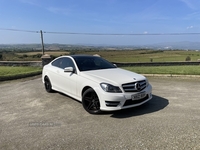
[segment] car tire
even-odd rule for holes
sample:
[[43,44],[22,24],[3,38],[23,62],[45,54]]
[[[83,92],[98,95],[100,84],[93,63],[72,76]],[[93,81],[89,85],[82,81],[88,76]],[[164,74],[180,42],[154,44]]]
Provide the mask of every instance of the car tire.
[[82,99],[82,104],[85,110],[91,114],[97,114],[101,113],[100,106],[99,98],[98,97],[95,91],[91,88],[87,89],[83,94]]
[[45,77],[44,82],[46,83],[44,83],[46,91],[49,93],[50,93],[54,90],[52,90],[52,86],[49,78],[47,77]]

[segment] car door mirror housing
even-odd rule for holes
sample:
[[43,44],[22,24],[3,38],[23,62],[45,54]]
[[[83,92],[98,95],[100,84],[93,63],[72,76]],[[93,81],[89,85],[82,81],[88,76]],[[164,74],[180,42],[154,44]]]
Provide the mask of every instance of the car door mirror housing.
[[116,67],[118,66],[116,64],[112,64]]
[[64,67],[64,72],[72,72],[73,73],[74,72],[74,68],[72,67],[66,67],[65,69]]

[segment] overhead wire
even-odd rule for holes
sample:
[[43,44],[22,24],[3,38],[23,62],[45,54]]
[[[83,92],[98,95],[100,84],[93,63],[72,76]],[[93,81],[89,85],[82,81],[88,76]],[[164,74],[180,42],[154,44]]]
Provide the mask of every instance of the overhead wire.
[[14,31],[23,32],[28,32],[35,33],[39,33],[39,31],[26,30],[16,29],[4,28],[0,28],[0,30]]
[[72,32],[53,32],[45,31],[42,33],[57,34],[64,34],[79,35],[98,35],[113,36],[141,36],[156,35],[200,35],[200,33],[88,33]]
[[189,32],[183,33],[87,33],[81,32],[83,33],[79,32],[62,32],[46,31],[41,31],[43,30],[38,31],[28,30],[16,29],[4,28],[0,28],[0,30],[15,31],[21,32],[38,33],[43,32],[41,33],[54,34],[60,34],[77,35],[92,35],[103,36],[101,35],[106,36],[151,36],[172,35],[200,35],[200,33]]

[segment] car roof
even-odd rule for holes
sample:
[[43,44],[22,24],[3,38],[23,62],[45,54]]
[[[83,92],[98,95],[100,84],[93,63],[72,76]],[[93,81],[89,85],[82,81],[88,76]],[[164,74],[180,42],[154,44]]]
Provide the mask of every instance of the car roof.
[[98,57],[96,56],[90,55],[86,55],[82,54],[84,55],[69,55],[74,58],[83,57]]
[[98,56],[88,55],[69,55],[73,58],[85,58],[88,57],[86,58],[91,57],[96,57]]
[[74,59],[79,58],[90,58],[97,57],[99,56],[90,55],[82,54],[79,54],[75,55],[63,55],[59,57],[58,57],[52,61],[55,61],[56,59],[68,57],[69,58],[70,57]]

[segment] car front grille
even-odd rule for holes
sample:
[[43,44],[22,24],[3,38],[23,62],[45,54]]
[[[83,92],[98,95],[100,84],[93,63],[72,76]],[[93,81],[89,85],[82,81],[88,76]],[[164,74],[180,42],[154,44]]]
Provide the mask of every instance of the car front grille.
[[141,91],[146,88],[146,80],[142,80],[142,81],[133,82],[124,84],[122,84],[122,87],[125,92],[137,92]]

